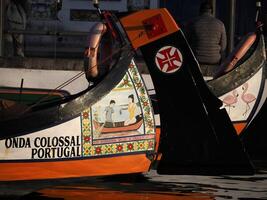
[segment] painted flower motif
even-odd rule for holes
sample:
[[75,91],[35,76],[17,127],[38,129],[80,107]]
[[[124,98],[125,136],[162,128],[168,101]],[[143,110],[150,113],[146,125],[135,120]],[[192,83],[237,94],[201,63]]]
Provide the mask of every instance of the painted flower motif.
[[139,89],[140,95],[145,95],[146,93],[145,89],[143,88],[145,87],[142,87]]
[[138,150],[138,143],[136,142],[134,142],[133,146],[134,144],[134,150]]
[[138,145],[139,149],[144,149],[144,145],[141,141]]
[[130,142],[127,146],[128,151],[129,150],[133,150],[133,144],[131,143]]
[[111,145],[106,145],[103,147],[103,151],[108,154],[113,153],[113,150]]
[[123,150],[123,146],[122,145],[118,145],[117,147],[117,151],[121,152]]
[[94,156],[95,154],[95,149],[92,147],[90,147],[89,150],[91,156]]
[[90,116],[89,115],[88,112],[84,112],[83,114],[83,118],[86,119]]
[[148,120],[147,123],[148,126],[151,127],[153,126],[153,124],[152,120]]
[[90,136],[85,136],[84,139],[85,142],[89,142],[90,140]]
[[128,85],[129,82],[126,78],[123,83],[125,84],[123,85]]
[[146,101],[144,102],[143,103],[144,106],[148,106],[148,102]]
[[84,155],[89,155],[89,150],[87,149],[84,150]]
[[83,154],[84,156],[88,156],[92,155],[91,148],[92,150],[91,146],[85,145],[83,147]]
[[136,88],[141,88],[142,87],[142,83],[140,82],[138,82],[136,86],[138,87]]
[[107,147],[107,152],[111,153],[112,152],[112,148],[110,147],[111,146]]
[[143,149],[147,150],[148,148],[149,150],[148,146],[149,142],[147,140],[145,141],[144,141],[143,145]]
[[112,151],[112,153],[115,153],[113,154],[117,153],[117,144],[113,144],[111,145]]
[[96,154],[100,154],[101,152],[101,147],[96,147],[95,150]]

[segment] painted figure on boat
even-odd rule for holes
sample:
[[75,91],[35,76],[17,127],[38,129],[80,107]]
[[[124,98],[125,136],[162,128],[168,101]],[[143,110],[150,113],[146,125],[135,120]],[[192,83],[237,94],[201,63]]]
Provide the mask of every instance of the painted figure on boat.
[[113,100],[111,100],[109,106],[108,105],[105,109],[105,116],[106,118],[105,125],[103,126],[108,127],[114,127],[115,125],[113,119],[114,110],[114,106],[116,102]]
[[132,93],[131,95],[128,96],[128,101],[129,101],[128,105],[129,119],[126,120],[124,124],[126,126],[132,124],[136,122],[136,117],[135,119],[136,113],[136,111],[137,107],[134,101],[134,97]]

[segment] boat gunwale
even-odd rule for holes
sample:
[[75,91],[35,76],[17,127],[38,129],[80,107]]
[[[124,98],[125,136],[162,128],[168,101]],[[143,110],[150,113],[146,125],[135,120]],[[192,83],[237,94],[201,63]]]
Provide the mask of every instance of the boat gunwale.
[[[256,46],[254,51],[250,57],[241,64],[232,70],[225,74],[215,79],[213,79],[207,82],[207,84],[210,90],[217,96],[221,96],[234,89],[238,87],[244,83],[248,80],[262,68],[266,67],[266,61],[264,55],[264,49],[265,51],[264,43],[264,39],[262,35],[263,34],[258,34],[257,37],[257,46]],[[265,73],[263,73],[263,78],[265,81]],[[255,67],[250,67],[252,66],[257,66]]]

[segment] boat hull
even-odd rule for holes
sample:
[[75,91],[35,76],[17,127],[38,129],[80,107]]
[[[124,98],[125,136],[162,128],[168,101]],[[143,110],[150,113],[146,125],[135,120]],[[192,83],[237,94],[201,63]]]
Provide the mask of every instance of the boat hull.
[[[52,179],[108,175],[119,174],[140,173],[148,171],[154,159],[157,151],[159,140],[159,131],[156,133],[153,110],[146,88],[134,62],[132,61],[128,70],[123,77],[114,88],[95,103],[89,106],[76,116],[51,125],[48,124],[42,128],[25,132],[20,132],[19,136],[15,137],[6,137],[0,140],[0,181],[30,180],[45,179]],[[107,118],[107,111],[110,105],[111,100],[117,103],[112,109],[112,118],[116,121],[126,121],[129,117],[128,104],[129,100],[129,96],[133,97],[136,105],[134,112],[136,116],[140,116],[140,120],[138,126],[133,130],[128,130],[127,128],[120,132],[111,132],[107,134],[101,134],[93,124],[93,121],[105,121]],[[15,130],[16,126],[11,128]]]
[[121,156],[91,159],[69,160],[52,161],[36,162],[22,162],[0,163],[1,168],[0,177],[0,181],[32,180],[49,179],[74,178],[80,177],[99,176],[119,174],[140,173],[145,172],[149,170],[152,161],[147,158],[146,154],[142,153],[144,154]]

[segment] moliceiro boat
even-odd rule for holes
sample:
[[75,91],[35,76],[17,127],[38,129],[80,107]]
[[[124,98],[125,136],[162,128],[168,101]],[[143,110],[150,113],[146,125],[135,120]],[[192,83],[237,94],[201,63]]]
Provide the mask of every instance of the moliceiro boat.
[[[30,94],[35,96],[34,90],[25,87],[16,88],[14,99],[1,99],[3,106],[1,112],[3,111],[0,123],[0,181],[21,180],[52,179],[136,173],[147,172],[160,153],[162,157],[157,169],[160,174],[251,174],[255,171],[238,137],[225,109],[221,109],[222,103],[209,89],[200,71],[196,60],[180,28],[166,9],[156,9],[139,11],[119,19],[107,11],[103,11],[95,4],[103,20],[102,26],[116,44],[116,48],[111,55],[116,59],[110,62],[106,71],[99,70],[99,63],[92,64],[92,56],[96,53],[91,42],[85,54],[88,60],[86,71],[86,77],[94,83],[87,88],[77,93],[52,97],[56,90],[46,91],[42,95],[26,104],[21,102],[22,96]],[[156,129],[152,104],[144,83],[133,59],[135,49],[140,49],[150,71],[159,101],[161,128],[160,132]],[[115,131],[113,122],[125,122],[119,129],[126,128],[122,131]],[[164,58],[169,55],[173,57],[174,61],[168,64]],[[14,88],[5,83],[6,95]],[[101,131],[95,122],[101,122],[103,127]],[[107,134],[102,133],[104,127],[111,131]],[[37,90],[36,95],[40,95],[41,90]],[[135,122],[140,124],[133,129]],[[171,92],[170,88],[175,88],[175,92]],[[92,31],[99,31],[99,26]],[[74,77],[85,75],[79,73]],[[100,36],[105,37],[107,33]]]
[[[54,100],[39,107],[31,110],[23,114],[19,113],[13,118],[5,120],[1,117],[1,136],[0,147],[1,169],[0,180],[12,180],[64,178],[119,174],[134,173],[140,173],[148,170],[156,152],[156,130],[153,112],[145,86],[133,61],[129,69],[121,67],[124,72],[115,85],[106,91],[102,89],[107,87],[101,83],[82,94],[77,95],[72,99]],[[114,119],[119,118],[125,121],[130,117],[127,109],[120,114],[119,104],[127,107],[128,98],[131,94],[134,98],[136,106],[135,113],[141,115],[135,123],[127,125],[123,124],[119,127],[110,128],[106,127],[99,131],[99,127],[94,123],[102,118],[105,119],[106,111],[112,98],[118,105],[114,107]],[[95,99],[100,92],[103,96],[96,100]],[[117,77],[120,73],[115,72]],[[125,64],[129,67],[129,62]],[[53,116],[58,114],[62,116]],[[104,79],[108,78],[108,74]],[[27,108],[31,107],[31,103]]]

